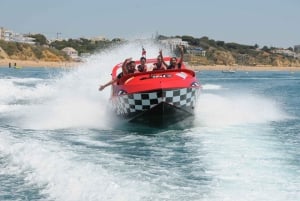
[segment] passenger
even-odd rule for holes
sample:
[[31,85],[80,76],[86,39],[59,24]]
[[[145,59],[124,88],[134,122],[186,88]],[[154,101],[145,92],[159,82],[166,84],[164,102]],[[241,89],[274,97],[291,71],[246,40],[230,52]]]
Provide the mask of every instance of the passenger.
[[118,76],[114,79],[113,79],[107,83],[103,85],[100,85],[99,90],[100,91],[101,91],[108,86],[111,85],[116,82],[124,75],[132,74],[133,73],[137,72],[135,68],[136,64],[135,61],[132,61],[132,58],[129,58],[125,59],[125,60],[122,65],[122,72],[118,74]]
[[152,65],[154,65],[153,70],[166,70],[167,68],[167,64],[164,62],[162,54],[162,49],[161,51],[160,49],[159,54],[157,58],[157,62]]
[[172,57],[170,60],[170,63],[168,67],[166,68],[169,69],[180,69],[183,61],[183,46],[179,46],[181,56],[180,57],[179,61],[177,63],[177,59],[176,57]]
[[147,72],[146,58],[145,57],[141,57],[140,60],[141,64],[137,66],[137,70],[140,72]]
[[142,47],[142,57],[146,57],[146,49],[145,51],[144,47]]

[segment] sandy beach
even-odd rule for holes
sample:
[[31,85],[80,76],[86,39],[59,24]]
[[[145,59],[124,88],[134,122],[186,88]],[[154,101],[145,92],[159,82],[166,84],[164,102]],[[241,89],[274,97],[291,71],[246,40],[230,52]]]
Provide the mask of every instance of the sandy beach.
[[15,60],[5,59],[1,59],[0,62],[0,67],[9,67],[9,63],[13,68],[16,64],[17,67],[54,67],[62,67],[60,68],[69,67],[73,67],[78,65],[81,63],[75,62],[56,62],[44,61],[36,60],[38,61],[26,60]]

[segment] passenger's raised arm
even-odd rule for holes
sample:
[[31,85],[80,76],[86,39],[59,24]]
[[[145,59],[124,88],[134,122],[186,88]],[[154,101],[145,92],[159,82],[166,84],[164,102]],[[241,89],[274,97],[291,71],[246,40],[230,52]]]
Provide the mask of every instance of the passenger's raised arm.
[[162,60],[163,66],[162,65],[163,69],[167,69],[167,65],[168,66],[166,62],[165,63],[163,56],[161,48],[159,51],[159,54]]
[[181,45],[179,46],[180,52],[180,58],[178,62],[178,64],[180,64],[181,65],[183,61],[184,51],[183,46]]
[[128,70],[126,66],[127,66],[127,65],[132,59],[133,58],[129,58],[125,59],[125,60],[122,65],[122,71],[124,75],[128,74]]

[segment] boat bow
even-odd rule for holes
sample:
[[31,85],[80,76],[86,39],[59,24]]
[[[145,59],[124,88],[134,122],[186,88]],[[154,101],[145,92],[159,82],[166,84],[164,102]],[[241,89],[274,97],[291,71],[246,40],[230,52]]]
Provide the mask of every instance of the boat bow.
[[[119,79],[117,83],[113,84],[112,89],[112,94],[110,100],[114,113],[118,116],[129,121],[129,122],[146,124],[153,126],[171,124],[181,121],[188,117],[193,116],[198,97],[201,87],[196,78],[195,72],[184,68],[182,69],[157,71],[153,71],[141,73],[137,73],[126,75]],[[113,76],[116,76],[116,72]]]

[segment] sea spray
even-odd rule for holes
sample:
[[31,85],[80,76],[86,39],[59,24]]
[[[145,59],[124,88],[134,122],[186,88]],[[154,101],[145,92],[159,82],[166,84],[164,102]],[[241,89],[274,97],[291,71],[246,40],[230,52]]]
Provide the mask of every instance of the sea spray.
[[235,95],[231,94],[230,95],[222,94],[222,95],[207,93],[203,92],[199,99],[199,101],[196,110],[196,124],[208,126],[212,127],[215,126],[224,126],[239,125],[261,123],[265,123],[282,120],[289,118],[289,115],[284,112],[281,108],[279,104],[269,98],[257,95],[249,94],[243,94],[239,93]]
[[[69,70],[62,70],[60,74],[50,80],[40,80],[33,86],[29,86],[19,85],[14,82],[9,82],[6,89],[13,92],[6,95],[4,93],[4,98],[9,99],[14,101],[22,106],[10,114],[13,120],[12,125],[18,125],[24,128],[37,129],[84,128],[110,128],[113,124],[108,117],[111,113],[108,110],[108,102],[110,94],[110,86],[100,92],[98,90],[99,86],[108,82],[111,78],[111,69],[117,64],[124,61],[125,58],[131,57],[137,60],[141,57],[141,46],[147,49],[147,58],[157,57],[160,47],[150,40],[136,41],[132,42],[100,52],[86,59],[85,63],[80,64],[76,67]],[[29,81],[25,78],[18,81],[24,83]],[[168,55],[169,53],[166,49],[165,54]],[[26,99],[26,103],[24,103],[23,99]],[[11,102],[6,103],[12,105]]]

